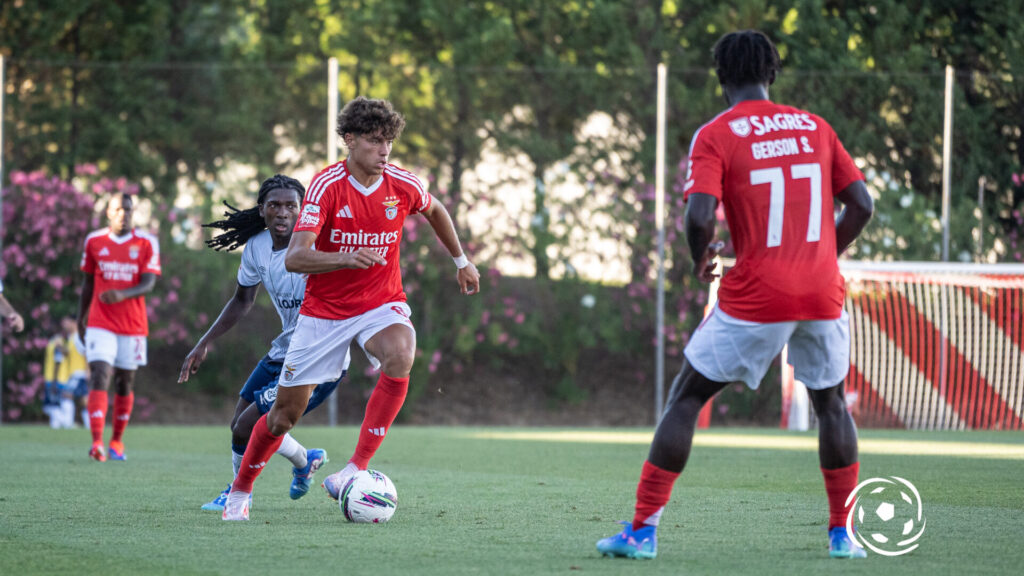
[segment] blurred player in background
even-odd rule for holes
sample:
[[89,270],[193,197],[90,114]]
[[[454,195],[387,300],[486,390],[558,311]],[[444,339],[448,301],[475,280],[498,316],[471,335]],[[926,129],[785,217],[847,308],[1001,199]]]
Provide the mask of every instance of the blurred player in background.
[[279,383],[278,399],[270,411],[256,423],[237,478],[234,482],[222,517],[226,520],[247,520],[253,482],[284,436],[299,421],[315,383],[337,378],[346,366],[350,344],[356,340],[381,375],[369,399],[355,452],[344,469],[326,478],[323,484],[331,498],[336,498],[345,481],[358,470],[365,469],[387,434],[405,399],[416,348],[415,332],[402,286],[399,251],[406,216],[419,213],[424,216],[455,261],[457,282],[464,295],[479,292],[479,274],[463,253],[454,225],[446,209],[429,194],[416,176],[388,162],[393,142],[404,129],[405,119],[386,101],[359,97],[349,102],[339,114],[338,131],[349,151],[348,158],[324,169],[314,178],[306,194],[299,220],[287,251],[286,266],[292,272],[309,274],[306,293]]
[[24,321],[22,317],[6,299],[3,295],[3,284],[0,280],[0,319],[2,319],[4,324],[8,325],[12,331],[16,333],[21,332],[24,328]]
[[[620,534],[599,541],[596,548],[605,555],[652,559],[657,553],[656,529],[674,483],[685,466],[690,453],[697,416],[703,404],[730,382],[743,382],[754,390],[787,341],[796,378],[807,385],[819,423],[819,458],[829,504],[830,556],[840,558],[864,557],[865,553],[846,533],[846,498],[857,485],[859,464],[856,427],[845,406],[843,382],[849,369],[849,327],[843,307],[844,284],[836,258],[852,243],[869,220],[874,208],[861,174],[829,125],[822,118],[795,108],[774,104],[768,98],[768,90],[780,68],[779,52],[764,34],[751,30],[726,34],[714,46],[715,69],[730,107],[696,131],[692,139],[685,193],[687,201],[686,234],[698,279],[711,282],[720,243],[712,244],[717,203],[722,202],[738,262],[722,279],[716,306],[695,332],[686,349],[683,367],[672,387],[637,488],[634,518]],[[833,199],[846,206],[834,221]]]
[[[282,322],[282,331],[273,341],[269,352],[256,366],[241,390],[231,423],[233,478],[238,472],[253,426],[258,418],[269,410],[277,395],[277,381],[299,312],[306,286],[306,276],[288,272],[284,265],[285,253],[294,228],[305,189],[299,181],[284,175],[277,175],[266,180],[260,185],[256,207],[240,211],[230,206],[225,219],[204,226],[226,231],[206,242],[213,249],[230,251],[244,245],[234,296],[227,302],[219,316],[184,360],[178,382],[186,382],[206,360],[211,342],[228,331],[251,309],[261,284],[265,287]],[[293,478],[289,493],[294,500],[307,494],[312,476],[328,458],[323,449],[306,449],[287,433],[276,451],[293,464]],[[344,374],[343,369],[341,377],[322,383],[315,388],[305,412],[318,406],[334,391]],[[218,497],[202,506],[203,510],[222,511],[228,492],[226,488]]]
[[81,269],[85,274],[81,293],[77,322],[79,335],[85,343],[90,372],[90,390],[88,400],[89,424],[92,435],[92,445],[88,456],[100,462],[106,461],[107,454],[103,444],[103,435],[108,405],[108,391],[112,378],[115,386],[113,432],[109,445],[110,457],[115,460],[126,460],[122,439],[134,405],[133,387],[136,369],[147,363],[147,347],[148,323],[144,295],[152,290],[161,271],[158,239],[154,235],[131,227],[134,205],[132,196],[116,192],[107,202],[106,211],[109,227],[89,233],[85,241]]
[[[49,415],[51,428],[74,428],[76,400],[85,398],[88,394],[88,364],[83,354],[85,345],[78,338],[76,322],[74,316],[66,316],[61,319],[61,332],[50,339],[45,350],[43,372],[48,402],[44,402],[44,411]],[[89,423],[88,412],[83,408],[82,414],[83,426]]]

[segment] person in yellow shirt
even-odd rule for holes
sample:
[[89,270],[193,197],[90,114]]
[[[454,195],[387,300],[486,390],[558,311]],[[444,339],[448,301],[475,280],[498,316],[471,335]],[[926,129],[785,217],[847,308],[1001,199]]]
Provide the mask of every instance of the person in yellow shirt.
[[74,317],[66,316],[61,321],[62,332],[51,339],[46,347],[44,366],[44,375],[49,406],[44,400],[44,411],[49,414],[51,428],[71,428],[75,426],[74,415],[76,399],[82,404],[83,416],[83,423],[88,423],[88,416],[84,411],[84,399],[88,392],[88,365],[82,352],[84,348],[77,335],[77,325]]

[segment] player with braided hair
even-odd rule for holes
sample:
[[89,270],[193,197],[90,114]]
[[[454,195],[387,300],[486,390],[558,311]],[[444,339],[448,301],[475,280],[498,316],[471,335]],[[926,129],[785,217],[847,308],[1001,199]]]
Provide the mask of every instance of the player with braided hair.
[[[225,231],[206,242],[211,249],[230,251],[245,245],[234,296],[227,302],[219,316],[185,359],[180,372],[179,383],[187,381],[206,359],[210,344],[233,327],[251,308],[261,284],[265,287],[282,321],[282,332],[272,343],[270,351],[257,365],[241,390],[231,424],[233,469],[236,476],[254,424],[273,404],[277,395],[277,382],[303,299],[306,283],[304,275],[287,272],[284,266],[284,258],[299,211],[299,205],[306,190],[298,180],[282,175],[276,175],[265,180],[260,187],[256,206],[242,211],[225,202],[229,210],[224,219],[203,226]],[[297,500],[307,493],[314,474],[328,458],[323,449],[306,449],[288,434],[277,451],[293,464],[293,479],[290,489],[290,497]],[[346,373],[343,369],[341,376],[317,385],[305,409],[309,411],[321,404],[335,389]],[[226,489],[218,497],[202,506],[203,510],[222,511],[227,495]]]
[[[725,34],[713,47],[716,71],[729,108],[698,129],[691,141],[687,179],[684,185],[686,234],[697,278],[711,283],[720,243],[713,242],[717,205],[723,206],[738,261],[722,278],[715,307],[695,332],[684,351],[685,361],[672,387],[639,479],[634,517],[619,534],[597,541],[597,548],[603,555],[654,559],[657,551],[656,529],[673,486],[686,464],[691,450],[697,416],[703,405],[730,382],[742,382],[756,390],[774,358],[787,343],[796,378],[806,385],[819,423],[819,461],[829,505],[829,551],[832,558],[863,558],[867,553],[846,533],[847,498],[857,485],[859,465],[856,427],[845,405],[843,383],[849,369],[849,322],[843,307],[844,282],[836,258],[854,241],[871,217],[873,206],[862,175],[828,123],[815,114],[769,101],[768,90],[780,69],[779,53],[762,32],[750,30]],[[835,200],[844,205],[839,218],[833,217]]]

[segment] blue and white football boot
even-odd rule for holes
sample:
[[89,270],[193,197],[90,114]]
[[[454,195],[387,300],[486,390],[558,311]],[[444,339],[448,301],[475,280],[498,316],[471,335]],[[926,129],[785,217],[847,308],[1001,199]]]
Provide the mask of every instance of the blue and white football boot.
[[311,480],[318,469],[324,464],[328,462],[327,453],[322,449],[309,449],[307,452],[307,463],[305,467],[301,468],[293,468],[293,480],[291,484],[289,494],[291,499],[296,500],[304,496],[309,490]]
[[829,557],[843,559],[852,558],[866,558],[867,554],[865,550],[854,541],[848,534],[846,527],[838,526],[829,530]]
[[226,489],[211,501],[202,505],[201,509],[205,511],[223,511],[231,485],[229,484]]
[[622,532],[616,535],[599,540],[596,545],[598,550],[602,555],[612,557],[624,557],[634,559],[654,559],[657,554],[656,526],[646,525],[639,529],[634,530],[630,521],[623,521],[619,523],[625,526]]

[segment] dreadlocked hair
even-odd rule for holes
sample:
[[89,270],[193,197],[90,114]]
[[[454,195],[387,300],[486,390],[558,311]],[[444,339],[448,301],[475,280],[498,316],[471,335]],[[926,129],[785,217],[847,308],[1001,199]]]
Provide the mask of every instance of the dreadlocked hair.
[[238,209],[224,200],[223,204],[229,209],[224,213],[225,219],[202,225],[206,228],[214,228],[226,231],[205,242],[207,246],[218,251],[231,251],[243,245],[251,238],[266,229],[265,219],[259,214],[259,207],[263,204],[267,194],[272,190],[280,188],[295,190],[301,200],[305,193],[305,187],[297,180],[284,175],[278,174],[263,181],[258,192],[257,206],[244,210]]
[[716,72],[721,85],[742,86],[752,84],[773,84],[777,73],[781,70],[780,56],[775,46],[765,34],[756,30],[745,30],[726,34],[717,41],[713,49]]
[[343,136],[348,133],[359,135],[368,135],[380,133],[385,140],[396,140],[405,127],[405,118],[395,110],[389,101],[380,99],[370,99],[360,96],[348,102],[338,115],[337,129],[338,135]]

